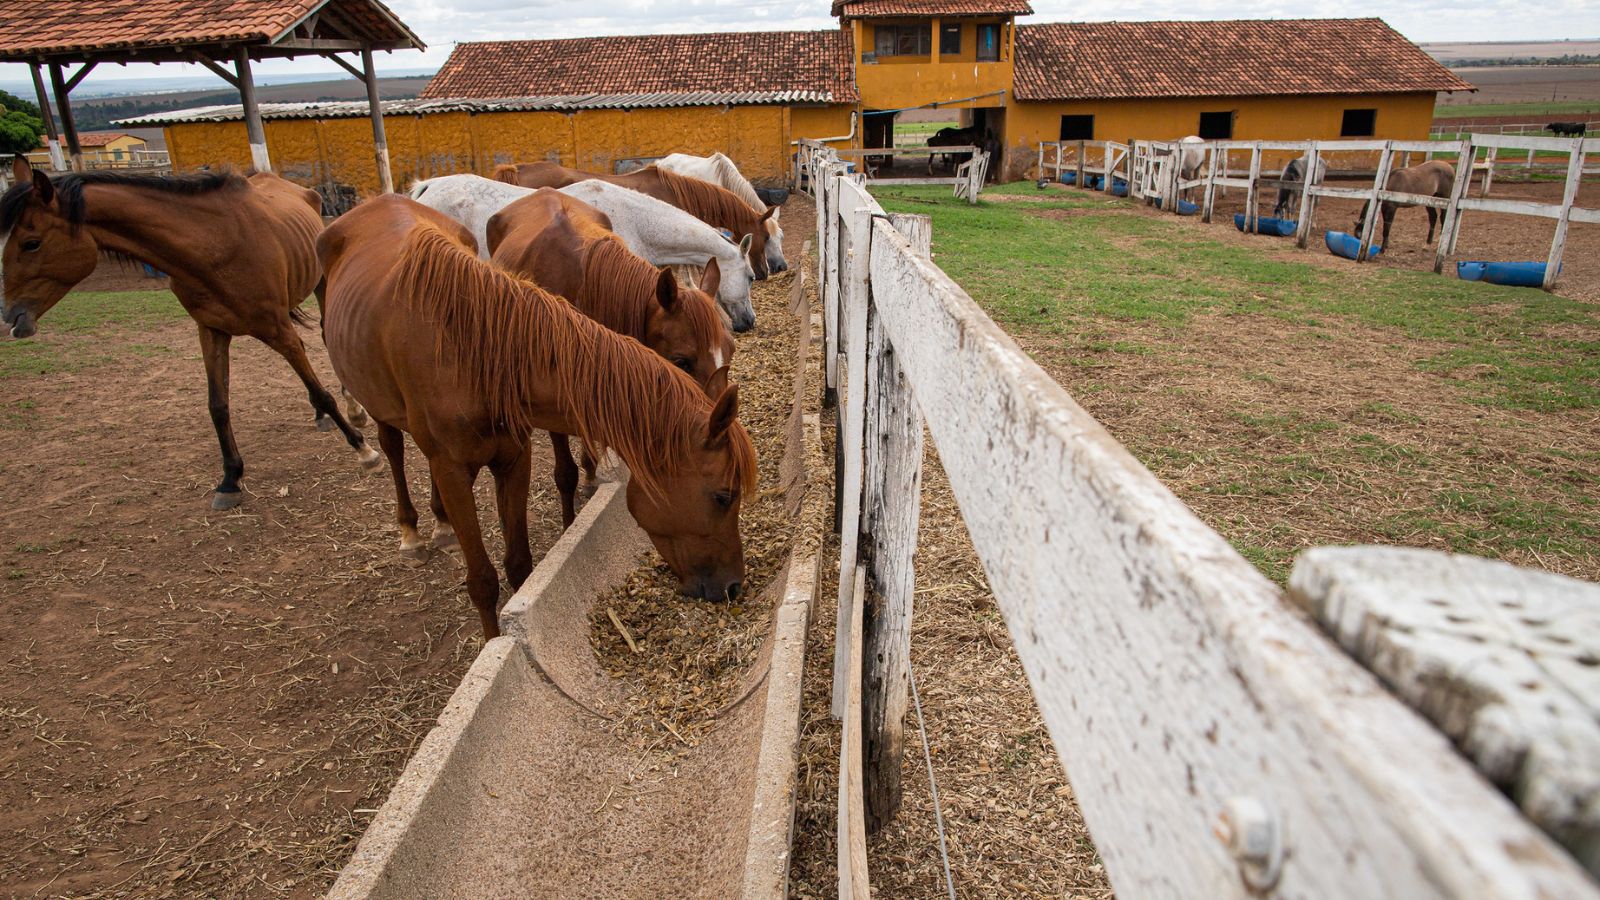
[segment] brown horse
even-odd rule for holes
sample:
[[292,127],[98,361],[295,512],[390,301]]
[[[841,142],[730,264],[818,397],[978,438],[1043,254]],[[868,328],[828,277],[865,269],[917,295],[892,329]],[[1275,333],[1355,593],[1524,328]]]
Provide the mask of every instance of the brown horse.
[[[510,204],[490,218],[486,229],[493,263],[533,281],[546,290],[570,301],[578,310],[613,331],[634,338],[706,387],[718,370],[730,363],[735,346],[713,299],[721,275],[715,258],[708,263],[699,289],[681,287],[669,269],[659,269],[631,253],[611,228],[610,218],[591,205],[550,188],[543,188]],[[575,495],[578,478],[567,435],[552,433],[556,482],[561,499],[564,525],[570,525],[575,517]]]
[[402,432],[409,432],[428,460],[444,537],[458,536],[468,571],[468,590],[488,638],[498,634],[496,573],[483,544],[471,487],[482,467],[492,469],[506,542],[505,571],[512,586],[519,586],[533,568],[526,527],[531,434],[535,429],[579,435],[591,446],[615,450],[632,472],[626,493],[630,511],[690,595],[713,599],[738,595],[744,567],[738,520],[742,494],[753,490],[757,474],[754,448],[737,418],[737,386],[726,386],[726,369],[713,379],[715,403],[686,375],[640,345],[579,314],[568,302],[480,260],[468,230],[441,214],[398,194],[370,199],[329,226],[317,244],[327,279],[324,330],[331,361],[349,391],[379,424],[380,440],[394,471],[402,542],[420,542],[403,470]]
[[[1386,190],[1440,198],[1450,198],[1456,171],[1450,163],[1439,160],[1432,160],[1410,167],[1392,171],[1386,181]],[[1387,249],[1389,245],[1389,236],[1395,214],[1399,207],[1413,205],[1384,200],[1380,209],[1383,225],[1380,247]],[[1425,207],[1428,217],[1427,245],[1433,243],[1436,222],[1442,214],[1432,207]],[[1361,237],[1370,206],[1369,201],[1364,203],[1351,233]]]
[[[748,234],[752,240],[748,255],[758,280],[765,279],[772,270],[766,258],[767,221],[780,207],[769,207],[763,212],[755,211],[737,195],[717,185],[664,170],[652,165],[625,175],[605,175],[588,173],[549,162],[537,162],[518,165],[502,165],[495,168],[494,177],[502,182],[532,188],[545,187],[560,188],[588,180],[599,180],[635,190],[682,209],[714,227],[730,232],[737,244]],[[775,271],[783,271],[787,265],[779,265]]]
[[231,509],[243,499],[239,484],[245,468],[233,435],[229,405],[229,349],[233,336],[255,337],[286,358],[307,389],[320,428],[335,423],[368,469],[377,469],[382,460],[344,416],[316,376],[294,323],[303,317],[296,307],[318,287],[321,274],[313,245],[322,228],[320,196],[271,174],[206,173],[160,178],[103,171],[65,175],[54,181],[17,160],[13,170],[17,181],[0,199],[0,244],[3,248],[4,321],[15,339],[34,335],[39,319],[96,268],[100,252],[144,263],[169,274],[173,293],[196,323],[207,376],[210,413],[221,449],[224,475],[211,500],[213,509]]

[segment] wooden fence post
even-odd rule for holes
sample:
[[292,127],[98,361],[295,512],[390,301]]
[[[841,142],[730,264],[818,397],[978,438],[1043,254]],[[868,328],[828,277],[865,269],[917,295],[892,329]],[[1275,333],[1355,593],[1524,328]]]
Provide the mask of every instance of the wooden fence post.
[[870,297],[868,288],[870,243],[872,223],[871,199],[864,189],[846,179],[839,179],[838,200],[842,242],[840,252],[846,268],[841,274],[841,315],[844,328],[845,369],[843,383],[844,391],[835,439],[842,453],[836,477],[839,516],[840,556],[832,713],[835,719],[843,717],[849,688],[850,618],[861,601],[854,591],[854,571],[857,564],[861,518],[863,465],[863,438],[865,414],[866,334]]
[[1482,186],[1481,197],[1488,197],[1490,193],[1496,163],[1498,147],[1491,146],[1486,149],[1485,170],[1485,177]]
[[1376,172],[1366,213],[1359,237],[1359,247],[1356,259],[1359,263],[1368,259],[1371,242],[1378,218],[1381,213],[1383,202],[1380,198],[1380,192],[1386,190],[1388,177],[1392,163],[1392,155],[1389,142],[1385,142]]
[[1246,226],[1246,231],[1252,233],[1257,232],[1257,222],[1259,215],[1259,189],[1258,182],[1261,174],[1262,150],[1258,143],[1252,146],[1250,167],[1248,175]]
[[[1219,147],[1213,149],[1208,160],[1207,175],[1207,182],[1203,196],[1202,221],[1207,224],[1212,223],[1216,189],[1216,182],[1219,158],[1223,158],[1226,151]],[[1180,209],[1174,208],[1173,213],[1179,213]]]
[[1542,286],[1545,291],[1552,290],[1557,279],[1562,258],[1572,210],[1581,180],[1584,158],[1584,138],[1580,136],[1574,139],[1567,174],[1560,213],[1556,221],[1556,226]]
[[1075,169],[1076,174],[1074,186],[1080,189],[1085,188],[1084,178],[1085,174],[1084,157],[1086,150],[1086,142],[1082,140],[1078,140],[1076,146]]
[[1470,140],[1464,140],[1458,144],[1457,166],[1449,204],[1443,212],[1435,247],[1434,274],[1442,274],[1446,256],[1454,250],[1454,236],[1457,232],[1462,211],[1459,205],[1468,191],[1471,183],[1473,158],[1476,152]]
[[1307,247],[1313,224],[1316,202],[1312,187],[1321,185],[1322,181],[1320,149],[1317,142],[1309,142],[1305,155],[1307,166],[1302,175],[1302,188],[1296,238],[1297,247],[1303,249]]
[[[894,818],[902,801],[903,720],[907,709],[909,653],[915,589],[914,558],[917,544],[923,447],[923,418],[875,309],[868,316],[865,498],[861,557],[868,571],[864,610],[863,687],[863,761],[867,830],[875,832]],[[922,259],[931,259],[931,219],[928,215],[891,214],[891,220]]]
[[[862,609],[858,604],[848,614],[841,610],[841,620],[850,639],[848,646],[854,649],[845,657],[847,690],[843,705],[854,715],[845,715],[841,732],[836,825],[838,888],[838,896],[843,900],[871,900],[862,786],[861,677],[863,662],[861,653]],[[864,593],[864,569],[858,566],[845,575],[858,593]]]

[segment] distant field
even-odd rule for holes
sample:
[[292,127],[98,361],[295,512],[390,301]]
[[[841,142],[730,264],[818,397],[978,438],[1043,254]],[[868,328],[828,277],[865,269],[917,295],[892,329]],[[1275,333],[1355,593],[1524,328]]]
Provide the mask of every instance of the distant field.
[[1420,45],[1424,51],[1448,65],[1457,60],[1518,59],[1523,58],[1558,58],[1564,56],[1584,56],[1600,54],[1600,39],[1590,40],[1516,42],[1471,42],[1425,43]]
[[895,145],[900,146],[913,146],[925,144],[927,139],[944,127],[954,127],[959,124],[954,121],[910,122],[897,121],[895,125]]
[[1496,116],[1528,116],[1531,120],[1566,114],[1580,114],[1587,113],[1600,116],[1600,100],[1588,101],[1574,101],[1510,103],[1496,103],[1471,105],[1461,104],[1446,106],[1436,106],[1435,119],[1459,119]]
[[1600,110],[1600,66],[1520,66],[1516,67],[1458,68],[1452,71],[1479,88],[1475,93],[1438,94],[1435,117],[1446,117],[1530,114],[1538,116],[1552,113]]

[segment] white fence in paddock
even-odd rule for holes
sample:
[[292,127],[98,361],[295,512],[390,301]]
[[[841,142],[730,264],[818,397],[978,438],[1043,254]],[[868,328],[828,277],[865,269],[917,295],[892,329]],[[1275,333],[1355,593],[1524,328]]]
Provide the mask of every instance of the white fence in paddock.
[[936,450],[1113,886],[1121,897],[1407,897],[1600,898],[1586,872],[1464,761],[1452,745],[1287,603],[1285,596],[1132,457],[928,258],[926,220],[895,222],[832,154],[814,152],[805,160],[816,203],[827,382],[839,407],[840,561],[835,713],[843,717],[838,842],[841,897],[868,897],[867,820],[886,821],[896,810],[906,693],[924,426]]
[[[826,158],[843,160],[847,168],[851,166],[869,183],[901,185],[952,185],[955,196],[976,204],[988,174],[989,154],[977,146],[960,146],[929,148],[832,148],[811,139],[801,139],[797,144],[795,175],[795,190],[806,189],[802,183],[809,175],[812,159],[820,155]],[[895,156],[930,156],[934,155],[969,155],[967,160],[956,165],[949,176],[877,176],[870,164],[871,158]]]
[[[1216,141],[1186,146],[1203,148],[1207,159],[1195,178],[1182,179],[1178,159],[1180,145],[1174,142],[1134,141],[1130,166],[1130,197],[1161,202],[1162,208],[1178,212],[1180,196],[1195,189],[1203,191],[1199,214],[1210,223],[1219,189],[1236,188],[1246,192],[1246,230],[1254,230],[1264,188],[1273,199],[1282,183],[1277,172],[1264,172],[1264,155],[1307,156],[1308,183],[1292,199],[1297,225],[1295,241],[1300,248],[1309,246],[1319,198],[1336,197],[1368,202],[1367,213],[1361,224],[1359,259],[1366,260],[1380,217],[1380,201],[1433,208],[1442,215],[1435,248],[1434,272],[1441,273],[1447,256],[1454,253],[1465,212],[1484,211],[1552,219],[1556,225],[1547,259],[1543,288],[1550,289],[1557,282],[1570,222],[1600,223],[1600,210],[1575,205],[1582,175],[1594,171],[1586,162],[1590,154],[1600,154],[1600,138],[1547,138],[1519,135],[1474,135],[1460,142],[1416,141]],[[1489,197],[1497,154],[1506,150],[1566,156],[1564,192],[1559,204]],[[1417,157],[1429,158],[1448,154],[1457,172],[1449,197],[1435,197],[1387,190],[1389,174]],[[1370,160],[1371,187],[1337,187],[1324,184],[1325,177],[1352,170],[1337,168],[1362,159]],[[1481,173],[1482,196],[1468,197],[1471,178]],[[1235,156],[1246,156],[1248,164],[1235,168]],[[1471,166],[1460,166],[1460,160],[1472,160]]]
[[1132,164],[1128,145],[1109,141],[1068,141],[1040,142],[1038,154],[1039,179],[1058,181],[1069,171],[1074,173],[1075,186],[1085,187],[1087,175],[1097,175],[1103,180],[1096,190],[1112,194],[1119,176],[1125,183],[1131,179],[1129,168]]

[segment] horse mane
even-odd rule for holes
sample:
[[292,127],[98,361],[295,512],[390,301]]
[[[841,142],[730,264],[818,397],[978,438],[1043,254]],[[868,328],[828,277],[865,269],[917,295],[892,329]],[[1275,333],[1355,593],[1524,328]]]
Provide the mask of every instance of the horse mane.
[[500,182],[513,185],[520,186],[519,175],[519,166],[512,164],[502,164],[496,166],[493,171],[493,179]]
[[724,227],[731,227],[738,231],[749,230],[760,214],[753,211],[746,202],[728,190],[701,180],[685,176],[656,167],[651,167],[662,181],[672,192],[677,205],[704,220],[723,223]]
[[[227,189],[242,189],[247,186],[246,178],[232,171],[226,169],[219,171],[205,171],[169,176],[151,176],[104,170],[65,174],[51,179],[56,195],[57,209],[73,228],[79,228],[86,221],[87,211],[83,189],[92,185],[116,185],[142,188],[180,196],[195,196]],[[35,188],[31,181],[16,183],[0,197],[0,231],[8,231],[15,226]]]
[[[395,289],[434,325],[440,354],[448,343],[493,419],[519,435],[534,431],[533,401],[542,386],[555,384],[557,397],[578,427],[580,437],[594,449],[614,449],[646,492],[664,496],[663,480],[677,474],[688,460],[713,405],[693,380],[633,339],[618,335],[579,313],[568,302],[484,262],[431,223],[418,222],[405,239]],[[737,421],[729,431],[729,475],[747,491],[754,489],[757,476],[755,451],[747,433]]]
[[[577,304],[586,314],[615,332],[641,339],[648,327],[653,307],[658,304],[654,291],[662,270],[633,253],[618,236],[611,234],[590,242],[583,252],[584,283]],[[686,289],[695,287],[680,283],[679,308],[692,330],[698,346],[717,347],[724,338],[725,329],[714,303],[708,299],[691,297]]]
[[739,197],[758,215],[765,213],[765,207],[747,178],[745,178],[736,165],[727,155],[719,151],[712,155],[713,166],[718,170],[724,183],[736,185],[740,188],[724,188]]

